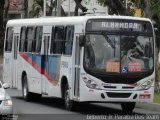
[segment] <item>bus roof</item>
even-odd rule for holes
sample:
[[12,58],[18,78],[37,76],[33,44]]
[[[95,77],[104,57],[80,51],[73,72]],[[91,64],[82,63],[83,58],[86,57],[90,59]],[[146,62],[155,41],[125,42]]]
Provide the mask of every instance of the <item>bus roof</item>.
[[147,18],[134,17],[128,16],[112,16],[106,15],[108,16],[85,16],[63,17],[45,17],[37,18],[25,19],[21,19],[9,20],[7,24],[7,26],[19,26],[34,25],[48,25],[53,24],[58,25],[62,25],[63,22],[64,26],[66,24],[83,24],[83,22],[87,21],[89,19],[105,19],[103,18],[110,19],[121,19],[134,20],[147,21],[151,22],[151,20]]

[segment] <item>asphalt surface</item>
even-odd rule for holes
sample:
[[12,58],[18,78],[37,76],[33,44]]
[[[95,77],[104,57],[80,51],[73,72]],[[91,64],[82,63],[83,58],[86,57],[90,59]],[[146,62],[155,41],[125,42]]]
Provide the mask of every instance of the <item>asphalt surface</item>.
[[[117,119],[115,120],[126,119],[150,119],[152,118],[147,118],[148,115],[155,114],[159,114],[159,116],[150,116],[155,118],[153,119],[160,119],[160,112],[159,112],[155,109],[151,109],[143,107],[141,108],[135,108],[133,113],[129,114],[125,114],[121,109],[120,105],[116,104],[106,103],[86,104],[81,104],[77,105],[77,109],[73,112],[65,110],[63,100],[57,98],[53,98],[44,96],[42,97],[41,101],[35,102],[27,102],[23,100],[21,91],[19,91],[15,89],[8,89],[7,91],[10,95],[12,98],[13,102],[13,106],[14,112],[13,110],[14,115],[14,119],[13,120],[59,120],[90,120],[94,119],[97,120],[102,119],[100,120],[108,119],[106,120]],[[2,70],[0,65],[0,77],[1,79]],[[5,118],[1,120],[6,120],[7,118],[3,117]]]
[[[23,100],[21,92],[15,89],[8,89],[7,91],[11,96],[13,100],[14,115],[20,119],[17,120],[52,120],[54,117],[54,120],[60,120],[58,119],[67,120],[83,120],[90,119],[90,117],[95,117],[90,115],[104,115],[102,119],[105,119],[109,117],[110,115],[112,118],[112,119],[116,116],[128,115],[128,114],[123,113],[121,109],[120,105],[116,104],[105,103],[93,104],[80,104],[78,105],[76,110],[73,112],[65,110],[63,100],[57,98],[53,98],[44,96],[42,97],[41,101],[35,102],[27,102]],[[139,116],[149,114],[160,114],[160,112],[154,111],[149,110],[141,108],[135,108],[134,112],[130,114],[129,113],[129,116]]]

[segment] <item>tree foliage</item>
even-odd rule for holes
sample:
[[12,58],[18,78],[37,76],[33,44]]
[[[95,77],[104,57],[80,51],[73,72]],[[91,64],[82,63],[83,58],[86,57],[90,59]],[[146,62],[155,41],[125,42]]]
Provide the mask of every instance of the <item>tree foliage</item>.
[[151,3],[152,14],[152,18],[155,22],[155,27],[158,28],[157,35],[160,36],[160,0],[152,0]]
[[88,9],[81,4],[81,2],[84,0],[74,0],[76,4],[75,9],[74,15],[77,16],[78,16],[78,9],[81,9],[84,14],[85,11],[86,13]]
[[[124,15],[128,15],[133,16],[135,12],[133,8],[140,8],[142,10],[143,14],[144,17],[148,17],[151,18],[151,0],[131,0],[127,0],[127,7],[126,4],[126,0],[97,0],[99,4],[103,5],[104,6],[108,6],[109,10],[109,14]],[[153,1],[155,0],[152,0]]]
[[4,35],[5,28],[8,15],[9,5],[10,1],[8,0],[0,0],[0,54],[2,54],[3,49]]
[[124,0],[97,0],[99,4],[104,6],[108,6],[109,10],[109,14],[115,14],[124,15],[125,13],[125,11]]
[[29,17],[32,17],[30,18],[35,17],[40,17],[42,13],[43,9],[43,0],[34,0],[33,2],[32,9],[33,10],[29,11]]
[[[32,17],[40,17],[42,15],[43,9],[43,0],[34,0],[32,7],[32,9],[29,13],[29,16]],[[84,12],[87,12],[87,8],[82,5],[81,2],[84,0],[74,0],[75,4],[76,4],[74,14],[76,16],[78,16],[78,10],[81,9],[83,13]],[[48,2],[46,3],[50,2],[50,4],[47,4],[47,11],[46,14],[47,16],[51,16],[52,14],[53,9],[55,8],[57,3],[56,4],[57,0],[48,0]],[[61,7],[61,16],[66,16],[65,12],[62,6]],[[64,1],[66,0],[62,0],[62,2]]]

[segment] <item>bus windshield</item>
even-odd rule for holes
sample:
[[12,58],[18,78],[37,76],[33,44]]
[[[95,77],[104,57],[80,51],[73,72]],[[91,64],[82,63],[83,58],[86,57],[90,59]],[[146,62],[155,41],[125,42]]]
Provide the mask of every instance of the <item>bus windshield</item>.
[[112,73],[119,73],[123,74],[128,73],[133,73],[148,72],[152,70],[153,70],[154,60],[153,43],[153,36],[143,35],[139,35],[133,34],[129,35],[123,34],[108,34],[104,32],[100,33],[94,33],[96,34],[90,33],[86,34],[86,40],[84,58],[84,66],[87,70],[95,72]]

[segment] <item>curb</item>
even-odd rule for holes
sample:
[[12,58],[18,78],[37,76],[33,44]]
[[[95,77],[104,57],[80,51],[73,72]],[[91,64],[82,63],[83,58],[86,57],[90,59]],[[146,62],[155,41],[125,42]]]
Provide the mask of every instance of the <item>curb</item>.
[[136,103],[136,108],[141,108],[154,111],[160,112],[160,104],[154,103]]

